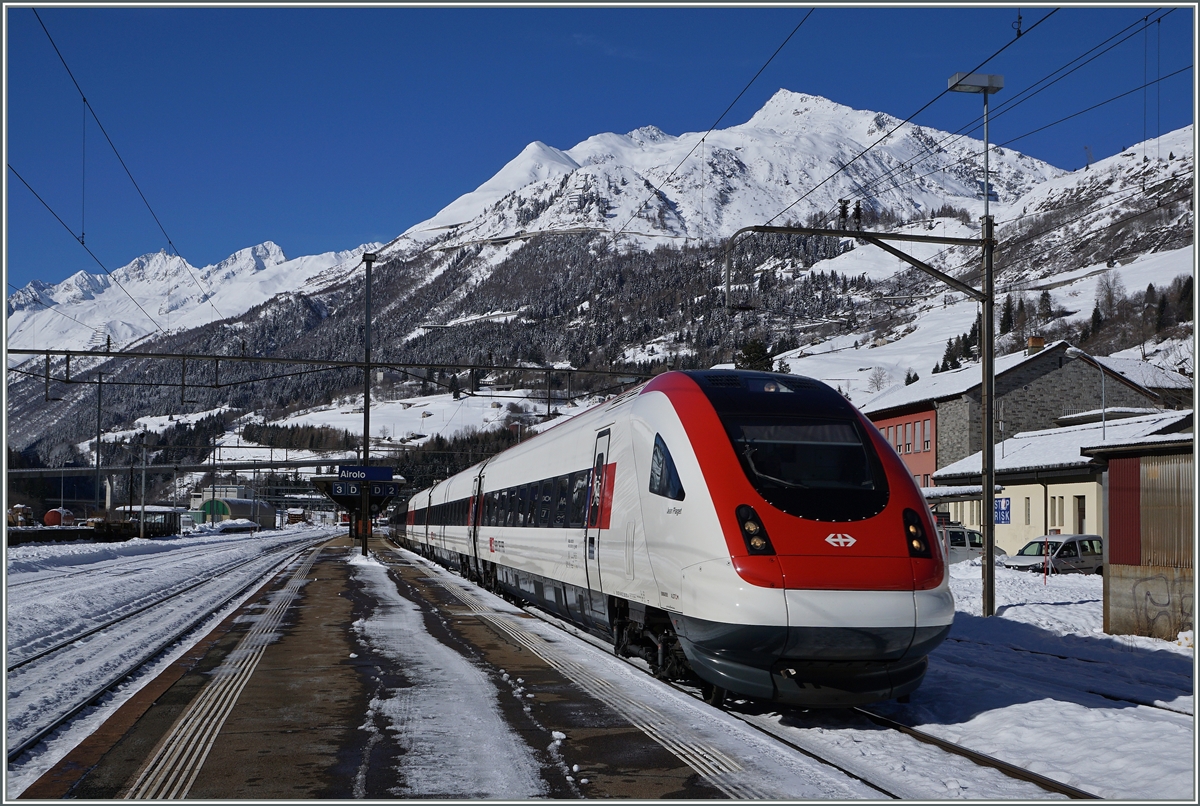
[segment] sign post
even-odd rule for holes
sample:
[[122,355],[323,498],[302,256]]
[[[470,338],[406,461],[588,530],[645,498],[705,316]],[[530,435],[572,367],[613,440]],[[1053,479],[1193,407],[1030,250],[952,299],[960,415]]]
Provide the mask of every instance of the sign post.
[[339,466],[337,477],[314,477],[313,482],[319,491],[351,513],[351,539],[360,538],[362,551],[365,557],[374,514],[383,511],[392,498],[398,495],[405,481],[404,477],[394,477],[393,468],[378,466]]

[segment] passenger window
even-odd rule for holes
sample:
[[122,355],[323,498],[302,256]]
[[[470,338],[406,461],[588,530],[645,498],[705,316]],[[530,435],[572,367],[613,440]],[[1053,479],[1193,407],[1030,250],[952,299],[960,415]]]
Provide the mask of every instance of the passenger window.
[[1075,543],[1069,543],[1064,545],[1059,554],[1060,557],[1069,558],[1073,558],[1078,557],[1077,547]]
[[529,485],[522,485],[520,489],[517,489],[517,511],[516,524],[519,528],[527,524],[529,508]]
[[970,545],[975,548],[983,549],[983,538],[981,533],[973,531],[968,531],[968,537]]
[[568,507],[570,502],[570,478],[567,476],[559,476],[556,481],[556,487],[557,489],[553,525],[557,528],[564,528],[567,524]]
[[588,471],[577,471],[571,475],[571,503],[569,523],[570,528],[578,528],[583,526],[586,513],[588,481]]
[[967,543],[965,533],[954,531],[950,533],[950,545],[953,546],[966,548]]
[[554,479],[547,479],[542,482],[540,496],[538,504],[538,513],[537,526],[542,527],[550,526],[550,516],[553,502],[554,490]]
[[649,491],[654,494],[666,497],[675,500],[684,500],[685,494],[674,463],[666,446],[660,435],[656,435],[651,462],[649,485]]

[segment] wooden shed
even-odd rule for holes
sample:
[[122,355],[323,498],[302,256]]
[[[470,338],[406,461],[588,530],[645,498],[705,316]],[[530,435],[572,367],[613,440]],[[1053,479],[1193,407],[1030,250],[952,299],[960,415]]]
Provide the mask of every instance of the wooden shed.
[[1104,479],[1105,532],[1104,629],[1106,633],[1136,635],[1175,640],[1180,632],[1194,629],[1194,434],[1188,433],[1147,437],[1134,441],[1084,448],[1081,452],[1107,463]]

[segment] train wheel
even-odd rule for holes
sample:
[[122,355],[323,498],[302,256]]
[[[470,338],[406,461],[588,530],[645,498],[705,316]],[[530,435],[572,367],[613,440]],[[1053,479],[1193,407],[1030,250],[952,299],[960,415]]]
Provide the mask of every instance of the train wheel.
[[721,687],[707,683],[702,683],[701,690],[704,702],[718,708],[723,708],[727,697],[727,690]]

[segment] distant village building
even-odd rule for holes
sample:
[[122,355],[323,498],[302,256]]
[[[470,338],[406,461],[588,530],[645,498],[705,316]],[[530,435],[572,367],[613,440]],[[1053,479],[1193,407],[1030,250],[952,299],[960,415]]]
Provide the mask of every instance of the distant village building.
[[[861,408],[864,414],[878,427],[899,454],[920,486],[929,487],[935,472],[982,449],[982,428],[980,403],[981,375],[978,363],[960,369],[928,375],[911,384],[894,386],[876,395]],[[1060,417],[1101,409],[1101,373],[1094,365],[1066,356],[1070,343],[1058,340],[1042,348],[1040,339],[1031,338],[1027,350],[995,359],[995,408],[997,441],[1020,432],[1053,428]],[[1164,408],[1163,397],[1122,372],[1126,368],[1120,362],[1098,359],[1104,368],[1104,407],[1142,410]],[[1153,375],[1156,381],[1166,382],[1173,372]]]
[[[1004,488],[996,497],[995,543],[1011,555],[1030,540],[1043,534],[1106,534],[1109,512],[1104,503],[1104,483],[1108,464],[1093,452],[1106,446],[1166,438],[1179,441],[1178,433],[1190,434],[1194,423],[1192,411],[1169,411],[1152,414],[1020,433],[1000,443],[995,449],[996,483]],[[976,453],[933,473],[937,487],[978,484],[981,476],[981,453]],[[981,499],[950,503],[950,519],[972,527],[982,524]]]

